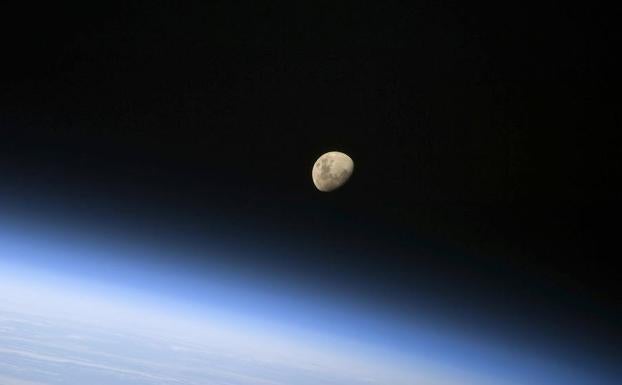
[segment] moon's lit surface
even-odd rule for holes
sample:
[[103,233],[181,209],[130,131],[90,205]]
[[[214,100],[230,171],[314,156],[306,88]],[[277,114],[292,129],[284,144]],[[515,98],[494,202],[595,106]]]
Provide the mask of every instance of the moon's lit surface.
[[331,151],[320,156],[315,163],[313,167],[312,174],[313,181],[318,190],[325,192],[329,192],[337,189],[345,184],[352,175],[354,167],[354,162],[349,156],[341,152],[335,151]]

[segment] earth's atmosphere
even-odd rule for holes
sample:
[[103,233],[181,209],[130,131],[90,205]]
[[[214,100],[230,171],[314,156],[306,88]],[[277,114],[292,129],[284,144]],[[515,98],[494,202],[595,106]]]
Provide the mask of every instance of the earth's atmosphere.
[[[443,322],[430,316],[438,307],[432,302],[419,301],[419,316],[406,321],[396,318],[384,308],[352,300],[335,291],[281,284],[278,276],[260,277],[212,266],[209,272],[198,275],[174,265],[140,262],[138,255],[183,255],[185,249],[148,247],[141,243],[126,243],[107,237],[106,242],[93,240],[84,233],[25,224],[19,221],[0,221],[0,385],[418,385],[600,385],[617,384],[615,370],[606,361],[611,358],[599,350],[578,350],[579,341],[552,342],[543,337],[521,342],[500,334],[469,331],[466,326]],[[203,253],[230,255],[226,250],[214,246]],[[88,255],[90,263],[84,263],[83,255]]]
[[172,314],[158,314],[137,304],[133,310],[122,298],[116,303],[91,295],[42,287],[36,283],[5,277],[0,286],[0,385],[66,385],[71,384],[118,385],[223,385],[298,384],[302,385],[415,384],[451,384],[460,376],[460,383],[488,383],[480,376],[472,377],[467,373],[431,365],[423,372],[397,365],[380,356],[370,360],[355,350],[341,353],[339,347],[323,348],[309,339],[287,340],[275,334],[263,335],[256,330],[212,320],[204,320],[200,326]]

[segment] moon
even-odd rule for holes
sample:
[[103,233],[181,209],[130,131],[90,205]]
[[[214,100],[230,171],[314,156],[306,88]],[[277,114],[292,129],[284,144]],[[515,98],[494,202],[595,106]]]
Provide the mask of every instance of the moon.
[[320,156],[316,161],[312,170],[312,178],[315,185],[318,190],[324,192],[329,192],[337,189],[346,183],[353,173],[354,167],[354,162],[349,156],[341,152],[335,151],[331,151]]

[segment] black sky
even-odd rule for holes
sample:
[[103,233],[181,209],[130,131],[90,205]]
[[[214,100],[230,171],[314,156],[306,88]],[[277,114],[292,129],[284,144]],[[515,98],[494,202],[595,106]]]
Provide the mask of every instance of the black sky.
[[[276,256],[267,263],[293,274],[317,276],[350,287],[366,287],[370,298],[395,302],[408,310],[409,297],[426,285],[453,306],[470,306],[472,297],[502,312],[542,310],[544,317],[573,317],[579,325],[620,336],[615,323],[621,318],[617,191],[618,135],[612,130],[620,125],[610,12],[561,2],[530,6],[523,2],[461,5],[435,1],[371,5],[324,2],[253,3],[185,1],[173,4],[150,1],[122,5],[50,4],[36,10],[25,3],[2,5],[2,72],[0,76],[0,185],[4,196],[27,205],[37,201],[83,216],[105,214],[165,227],[214,232],[254,247],[257,243],[294,251],[289,260]],[[354,177],[343,189],[329,195],[314,191],[309,172],[316,157],[329,149],[350,153],[356,164]]]

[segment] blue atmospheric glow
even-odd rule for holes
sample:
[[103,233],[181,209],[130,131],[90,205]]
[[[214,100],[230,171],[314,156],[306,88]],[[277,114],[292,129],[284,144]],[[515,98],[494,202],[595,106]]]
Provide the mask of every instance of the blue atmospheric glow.
[[[376,377],[397,385],[422,383],[439,384],[614,384],[606,375],[585,364],[580,368],[562,360],[509,346],[502,341],[496,341],[433,325],[434,315],[425,315],[427,308],[421,308],[421,320],[401,319],[394,314],[367,306],[361,301],[335,293],[309,290],[283,278],[250,274],[242,268],[238,270],[226,264],[227,250],[218,245],[194,247],[156,247],[132,241],[129,235],[123,239],[98,236],[67,227],[44,225],[32,219],[0,218],[0,298],[23,307],[33,303],[26,299],[41,296],[32,306],[46,307],[46,312],[61,312],[90,303],[102,303],[92,309],[112,309],[127,318],[135,311],[152,314],[154,319],[194,320],[197,325],[207,321],[231,329],[231,335],[251,333],[246,343],[239,342],[239,349],[252,350],[267,344],[282,347],[280,353],[294,349],[299,357],[307,346],[309,361],[331,356],[330,362],[343,362],[350,373],[356,367],[374,367]],[[191,267],[166,262],[186,253],[202,253],[215,261],[209,268],[194,274]],[[68,293],[79,293],[81,298],[74,298]],[[124,306],[133,311],[119,311]]]

